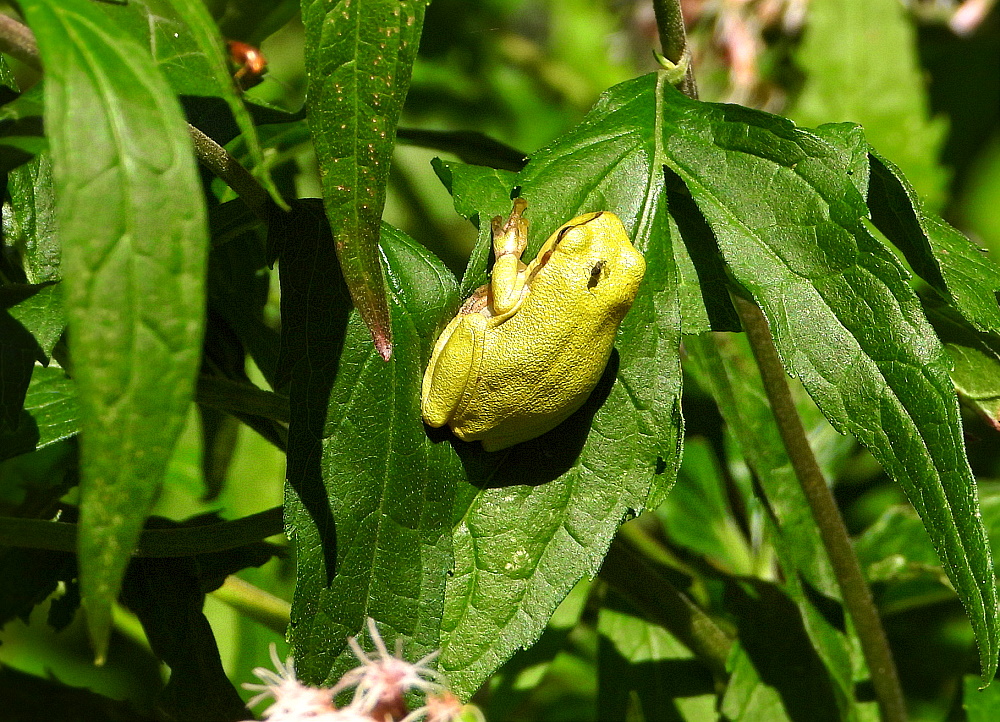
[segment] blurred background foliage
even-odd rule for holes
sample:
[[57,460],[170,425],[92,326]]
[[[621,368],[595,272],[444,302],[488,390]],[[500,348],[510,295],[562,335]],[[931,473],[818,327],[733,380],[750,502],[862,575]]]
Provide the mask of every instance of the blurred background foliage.
[[[979,1],[980,16],[959,16],[959,3],[946,0],[688,0],[684,5],[702,100],[735,102],[787,115],[804,126],[836,121],[861,122],[873,146],[900,166],[926,201],[1000,260],[1000,15],[995,4]],[[480,131],[527,155],[575,125],[607,87],[655,68],[656,27],[650,2],[636,0],[433,0],[427,11],[424,33],[401,128]],[[977,673],[969,625],[942,576],[921,526],[872,458],[815,417],[812,432],[835,488],[885,618],[915,719],[961,719],[962,676]],[[748,470],[712,402],[690,376],[685,398],[689,440],[680,479],[667,504],[654,515],[631,522],[654,529],[672,555],[671,566],[690,571],[692,595],[713,609],[722,609],[719,574],[767,576],[774,567]],[[591,581],[573,591],[537,646],[514,657],[483,691],[481,699],[489,720],[595,720],[599,635]],[[227,444],[203,443],[194,408],[154,514],[178,520],[213,511],[230,520],[278,505],[282,499],[284,455],[245,426],[234,424]],[[135,617],[122,610],[107,667],[95,670],[79,618],[58,633],[41,623],[11,622],[2,631],[0,663],[142,705],[164,682]],[[452,210],[452,200],[431,170],[430,159],[447,153],[400,143],[394,158],[385,219],[424,243],[459,274],[475,238],[475,230]],[[270,63],[263,82],[247,92],[254,98],[292,112],[300,109],[304,95],[303,34],[295,2],[207,1],[227,37],[259,45]],[[286,651],[282,634],[236,611],[246,590],[227,588],[209,596],[206,610],[233,682],[250,681],[252,667],[266,666],[269,642]],[[267,160],[279,185],[302,197],[320,196],[316,162],[301,122],[262,128]],[[971,412],[965,433],[994,545],[1000,541],[1000,436]],[[71,440],[0,464],[0,474],[52,482],[71,468],[75,442]],[[280,599],[290,600],[295,579],[292,557],[240,572],[239,577]],[[206,499],[206,474],[226,468],[220,493]],[[232,463],[206,458],[222,448]],[[266,387],[259,373],[249,368],[250,379]],[[276,290],[272,290],[272,321],[277,319]],[[38,619],[49,612],[45,604],[33,612]],[[692,693],[686,701],[697,708],[699,696]],[[220,201],[231,197],[217,184]]]

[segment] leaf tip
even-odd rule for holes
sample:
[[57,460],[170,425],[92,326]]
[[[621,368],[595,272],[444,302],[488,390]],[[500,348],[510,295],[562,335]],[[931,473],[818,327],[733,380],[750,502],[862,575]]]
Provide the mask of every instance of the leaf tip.
[[393,346],[392,345],[391,334],[387,332],[387,329],[373,329],[371,330],[373,342],[379,354],[384,361],[388,362],[392,355]]
[[89,604],[85,606],[87,618],[87,629],[94,655],[94,666],[103,667],[106,661],[111,629],[111,610],[103,605]]

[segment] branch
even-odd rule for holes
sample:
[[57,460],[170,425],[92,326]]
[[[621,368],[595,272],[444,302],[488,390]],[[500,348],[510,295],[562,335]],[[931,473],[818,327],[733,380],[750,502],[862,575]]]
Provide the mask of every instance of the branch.
[[759,368],[763,384],[788,456],[809,504],[842,593],[844,604],[854,624],[870,673],[883,722],[905,722],[907,717],[904,699],[890,648],[869,588],[865,580],[835,500],[822,474],[804,431],[787,383],[787,378],[773,342],[768,324],[761,310],[751,301],[733,293],[733,300]]

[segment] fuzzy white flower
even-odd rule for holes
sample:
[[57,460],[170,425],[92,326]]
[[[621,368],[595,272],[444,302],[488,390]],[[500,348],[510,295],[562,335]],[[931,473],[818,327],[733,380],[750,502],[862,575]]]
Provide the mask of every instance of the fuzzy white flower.
[[252,707],[269,698],[275,699],[262,716],[269,722],[297,722],[302,719],[317,722],[351,722],[346,718],[336,716],[341,712],[333,707],[333,691],[329,689],[310,687],[299,682],[295,676],[294,660],[291,656],[283,663],[278,657],[276,647],[272,642],[270,646],[270,655],[276,671],[261,667],[256,668],[252,671],[264,684],[243,683],[243,687],[248,690],[260,692],[248,702],[247,706]]
[[445,689],[438,693],[427,693],[425,705],[416,709],[399,722],[416,722],[421,719],[425,722],[485,722],[485,717],[479,708],[471,704],[464,704],[453,694]]
[[441,690],[441,675],[428,666],[438,655],[439,651],[432,652],[415,663],[410,663],[402,658],[402,640],[397,640],[397,647],[395,655],[389,653],[373,619],[368,618],[367,625],[371,639],[376,648],[375,654],[370,656],[363,650],[355,637],[348,638],[349,647],[362,665],[347,672],[332,690],[334,695],[345,689],[356,686],[355,695],[349,707],[366,713],[377,720],[388,716],[393,719],[399,719],[406,715],[404,696],[410,689],[417,689],[426,693]]

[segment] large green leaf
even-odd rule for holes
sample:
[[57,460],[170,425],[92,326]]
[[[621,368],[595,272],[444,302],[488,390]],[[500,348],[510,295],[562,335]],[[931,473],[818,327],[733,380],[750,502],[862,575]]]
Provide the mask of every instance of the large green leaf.
[[[589,403],[560,427],[535,440],[492,455],[455,439],[444,429],[426,435],[418,419],[419,382],[433,337],[455,310],[454,287],[440,265],[388,230],[382,246],[391,287],[390,305],[399,334],[398,358],[383,366],[366,342],[357,317],[349,314],[329,263],[332,238],[315,245],[316,227],[286,232],[282,262],[286,369],[291,369],[292,421],[289,444],[289,530],[299,538],[301,576],[293,612],[293,639],[308,680],[332,679],[352,663],[340,639],[361,629],[366,614],[414,645],[413,654],[441,646],[440,662],[458,693],[468,695],[515,650],[536,640],[551,612],[579,578],[595,571],[621,518],[663,498],[676,473],[680,432],[679,305],[675,259],[689,254],[689,285],[714,261],[715,287],[729,273],[760,302],[775,330],[782,357],[838,428],[856,434],[907,489],[928,526],[979,631],[987,670],[995,656],[992,576],[960,437],[957,409],[939,346],[893,255],[867,234],[861,179],[866,149],[854,127],[830,126],[816,135],[766,113],[687,100],[656,73],[612,88],[577,128],[536,154],[513,182],[528,205],[530,255],[555,228],[578,213],[602,209],[617,212],[648,263],[647,277],[616,341],[617,352]],[[508,178],[490,169],[439,164],[460,212],[478,223],[483,245],[487,218],[508,208]],[[842,642],[833,639],[827,658],[841,690],[847,682]],[[704,297],[702,328],[725,316],[725,306]],[[473,287],[483,272],[484,254],[477,254],[464,286]],[[801,620],[811,636],[820,614],[810,606]],[[676,225],[670,222],[667,199],[680,210]],[[728,268],[716,267],[719,249]]]
[[51,148],[74,369],[81,415],[82,488],[79,543],[81,588],[98,657],[103,655],[111,622],[111,611],[129,555],[157,491],[192,398],[194,376],[199,362],[204,302],[203,282],[207,239],[204,207],[187,129],[176,100],[145,49],[114,28],[102,12],[86,0],[30,0],[21,6],[36,35],[45,69],[46,129]]
[[333,3],[322,0],[302,0],[302,12],[306,33],[306,65],[309,79],[308,92],[309,119],[322,178],[326,211],[336,242],[335,246],[352,299],[368,326],[380,354],[387,360],[392,353],[392,335],[388,304],[378,253],[380,225],[396,126],[406,93],[423,23],[426,0],[345,0]]
[[[514,448],[505,460],[484,465],[489,485],[469,500],[455,530],[456,574],[449,579],[442,664],[462,690],[471,690],[515,649],[536,639],[556,604],[582,575],[594,573],[622,516],[659,503],[676,478],[681,430],[679,410],[680,376],[678,357],[680,325],[670,231],[668,227],[658,143],[652,112],[627,94],[608,93],[579,127],[535,155],[517,179],[532,224],[527,258],[564,221],[585,211],[610,210],[619,215],[635,244],[647,259],[647,274],[639,295],[618,334],[616,380],[608,389],[609,371],[584,410],[591,419],[574,416],[567,424],[534,441]],[[494,190],[470,201],[484,210],[496,203],[500,195]],[[456,207],[470,206],[469,196],[456,197]],[[480,173],[488,179],[496,172],[483,168]],[[463,455],[468,444],[456,446]]]
[[292,411],[288,449],[286,523],[290,537],[297,541],[299,574],[292,612],[291,636],[300,676],[313,682],[337,678],[354,659],[349,654],[337,661],[348,635],[358,633],[366,615],[378,619],[383,636],[408,638],[407,654],[419,656],[440,645],[439,628],[443,609],[445,577],[452,565],[450,527],[462,466],[446,444],[431,444],[420,421],[419,384],[440,308],[455,305],[455,283],[444,267],[393,228],[383,227],[382,239],[391,291],[389,301],[399,342],[397,350],[387,364],[379,358],[357,313],[350,311],[350,298],[342,281],[328,225],[319,204],[295,203],[290,216],[271,228],[281,249],[280,265],[283,330],[282,367],[290,377],[289,390]]
[[[869,210],[848,172],[855,170],[849,154],[834,144],[832,133],[822,137],[792,125],[789,121],[740,107],[698,103],[666,86],[658,96],[668,166],[681,178],[711,226],[731,274],[764,310],[785,368],[802,383],[834,426],[863,442],[906,493],[923,520],[976,630],[984,674],[992,674],[997,662],[997,597],[986,538],[978,513],[974,481],[966,459],[956,398],[949,378],[946,357],[894,254],[873,237],[863,224]],[[651,92],[652,80],[635,80],[633,93]]]
[[[423,647],[442,646],[441,664],[457,692],[468,695],[513,652],[537,639],[556,606],[582,576],[595,573],[621,520],[662,498],[673,481],[679,461],[680,333],[670,239],[652,110],[623,95],[601,104],[578,131],[539,153],[515,181],[529,204],[532,249],[570,217],[591,209],[616,211],[647,260],[647,275],[639,295],[619,332],[616,355],[587,405],[561,426],[538,439],[495,454],[486,454],[478,443],[461,443],[443,429],[427,435],[419,417],[419,383],[433,338],[457,307],[454,286],[440,265],[383,231],[383,248],[392,289],[390,304],[400,343],[390,365],[378,364],[353,319],[342,342],[312,340],[285,361],[292,368],[289,482],[293,488],[290,527],[300,540],[302,575],[293,612],[293,638],[309,679],[332,677],[351,663],[347,656],[335,661],[345,635],[360,630],[365,613]],[[492,212],[509,212],[511,190],[493,170],[450,164],[457,206],[484,225]],[[306,295],[284,285],[297,266],[282,259],[283,305],[307,315],[286,317],[283,328],[330,335],[345,321],[316,311],[345,302],[335,294]],[[308,287],[327,277],[327,246],[304,251],[299,283]],[[646,191],[637,198],[622,181],[640,173]],[[571,161],[582,154],[591,160],[590,173],[580,172]],[[618,141],[602,146],[594,142],[625,128]],[[285,240],[298,248],[309,233],[298,231]],[[308,430],[294,419],[314,418]]]

